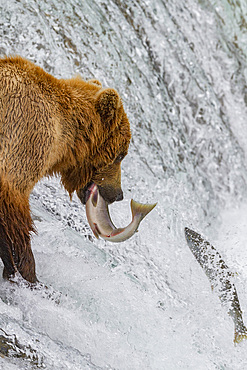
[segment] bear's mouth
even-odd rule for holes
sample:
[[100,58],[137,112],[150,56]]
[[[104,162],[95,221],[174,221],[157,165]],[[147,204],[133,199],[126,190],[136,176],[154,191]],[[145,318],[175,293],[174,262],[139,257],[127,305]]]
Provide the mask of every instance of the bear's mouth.
[[85,187],[80,189],[77,193],[77,194],[79,198],[82,203],[83,204],[85,205],[90,196],[92,188],[94,185],[94,181],[93,183],[92,181],[88,183]]
[[[101,187],[103,186],[97,186],[99,192],[101,196],[107,204],[110,204],[116,201],[121,201],[123,198],[123,193],[121,189],[121,188],[116,191],[113,187],[109,186]],[[91,181],[83,188],[78,191],[77,194],[81,202],[85,205],[87,202],[89,198],[93,188],[96,184],[92,181]]]

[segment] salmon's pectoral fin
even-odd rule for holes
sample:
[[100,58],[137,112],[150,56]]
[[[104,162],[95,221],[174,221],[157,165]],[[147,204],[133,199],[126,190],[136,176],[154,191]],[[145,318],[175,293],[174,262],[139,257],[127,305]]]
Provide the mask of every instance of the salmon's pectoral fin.
[[93,223],[93,225],[92,229],[93,233],[98,240],[99,238],[100,233],[98,227],[96,223]]

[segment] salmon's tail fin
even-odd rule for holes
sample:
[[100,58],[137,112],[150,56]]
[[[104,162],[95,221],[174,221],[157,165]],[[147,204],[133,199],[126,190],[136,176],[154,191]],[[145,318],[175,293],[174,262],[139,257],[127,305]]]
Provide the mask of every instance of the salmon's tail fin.
[[243,324],[243,328],[242,326],[241,330],[235,330],[234,340],[234,344],[237,344],[247,339],[247,329]]
[[141,220],[155,207],[157,203],[153,204],[145,204],[139,203],[137,202],[132,199],[131,202],[131,210],[133,219],[138,213],[140,216],[140,220]]

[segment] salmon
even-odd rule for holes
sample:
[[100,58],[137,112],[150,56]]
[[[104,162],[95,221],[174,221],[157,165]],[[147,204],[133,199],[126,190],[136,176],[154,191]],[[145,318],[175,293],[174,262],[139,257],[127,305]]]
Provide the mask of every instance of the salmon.
[[108,205],[105,201],[101,196],[96,185],[94,183],[89,190],[90,191],[90,195],[86,203],[86,213],[89,224],[96,238],[100,237],[105,240],[113,242],[121,242],[127,240],[137,232],[140,223],[147,214],[155,207],[157,203],[153,204],[143,204],[135,202],[132,198],[131,203],[132,220],[129,225],[123,228],[116,228],[112,222],[109,212]]
[[185,234],[186,240],[191,251],[203,269],[211,284],[212,289],[215,289],[222,304],[228,308],[228,315],[232,318],[235,327],[234,342],[236,344],[247,338],[247,329],[244,324],[240,304],[235,286],[232,282],[232,278],[233,274],[220,255],[214,247],[199,234],[188,228],[185,228]]

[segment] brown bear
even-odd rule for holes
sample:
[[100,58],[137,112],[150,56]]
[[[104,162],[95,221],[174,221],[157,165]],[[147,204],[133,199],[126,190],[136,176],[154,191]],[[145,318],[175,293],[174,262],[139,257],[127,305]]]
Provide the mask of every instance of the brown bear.
[[30,213],[29,196],[35,184],[44,176],[56,174],[61,175],[61,181],[70,196],[75,190],[84,205],[88,197],[87,190],[92,183],[97,184],[102,197],[109,203],[123,199],[121,187],[121,161],[127,154],[131,136],[129,122],[118,94],[114,89],[104,87],[96,80],[84,81],[80,76],[70,79],[58,79],[47,73],[41,68],[27,60],[17,56],[0,59],[0,217],[0,256],[4,264],[3,277],[8,279],[14,276],[18,271],[24,279],[34,284],[37,280],[34,257],[31,249],[30,234],[34,229]]

